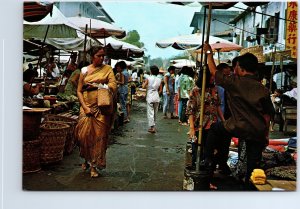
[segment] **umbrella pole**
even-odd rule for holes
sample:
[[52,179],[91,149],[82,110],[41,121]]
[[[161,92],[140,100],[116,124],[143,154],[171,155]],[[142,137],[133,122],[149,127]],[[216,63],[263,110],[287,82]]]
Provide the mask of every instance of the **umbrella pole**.
[[[284,56],[280,55],[280,63],[281,77],[281,89],[285,89],[284,90],[286,89],[286,86],[283,82],[283,57]],[[286,79],[286,75],[285,77],[284,81]],[[283,87],[284,84],[284,88]]]
[[273,76],[275,67],[275,63],[276,49],[276,45],[275,48],[272,59],[273,59],[272,67],[271,71],[270,80],[269,91],[271,94],[272,90]]
[[[200,116],[199,133],[198,137],[197,156],[196,168],[196,172],[199,172],[200,168],[201,154],[202,141],[203,129],[204,108],[205,92],[206,81],[207,59],[207,55],[205,54],[203,69],[202,90],[201,95]],[[212,3],[209,3],[208,19],[207,24],[206,39],[206,43],[209,43],[210,27],[211,21]],[[203,46],[202,48],[202,53],[203,51]]]
[[43,53],[42,52],[46,38],[49,30],[50,25],[47,25],[46,33],[45,34],[41,47],[41,51],[38,62],[37,67],[40,67],[40,77],[41,75],[41,68],[40,63],[41,65],[42,55]]
[[86,60],[86,50],[87,36],[87,31],[88,25],[86,24],[85,30],[85,34],[84,47],[84,53],[83,62],[87,61]]
[[[204,9],[203,27],[202,32],[202,45],[201,52],[200,65],[202,68],[203,64],[203,51],[204,37],[205,30],[206,16],[206,6]],[[200,76],[201,71],[199,69],[199,78]]]
[[220,64],[220,49],[217,50],[218,54],[218,64]]

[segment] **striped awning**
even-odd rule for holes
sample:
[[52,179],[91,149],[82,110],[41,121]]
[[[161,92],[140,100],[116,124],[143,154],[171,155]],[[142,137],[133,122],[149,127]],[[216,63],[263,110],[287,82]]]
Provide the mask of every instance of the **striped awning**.
[[49,14],[50,13],[52,13],[53,5],[53,3],[32,2],[31,2],[24,2],[24,13],[23,15],[25,20],[29,22],[34,22],[39,21]]

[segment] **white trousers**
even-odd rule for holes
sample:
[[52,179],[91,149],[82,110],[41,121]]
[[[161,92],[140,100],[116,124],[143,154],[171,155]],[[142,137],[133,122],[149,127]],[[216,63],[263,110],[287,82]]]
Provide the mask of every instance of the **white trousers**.
[[158,112],[159,102],[153,103],[148,103],[147,101],[147,113],[148,123],[150,127],[153,126],[157,125],[156,124],[157,114]]

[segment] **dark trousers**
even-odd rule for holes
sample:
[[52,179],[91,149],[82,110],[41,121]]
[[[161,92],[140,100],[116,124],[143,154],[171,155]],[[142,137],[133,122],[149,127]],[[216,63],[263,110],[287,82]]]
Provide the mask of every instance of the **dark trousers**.
[[[217,122],[211,126],[204,149],[204,160],[209,164],[213,164],[214,155],[214,151],[218,146],[222,144],[222,140],[224,140],[224,138],[231,138],[233,135],[226,130],[222,122]],[[246,142],[247,167],[246,180],[246,184],[248,184],[253,169],[258,168],[262,157],[262,151],[263,151],[265,147],[265,143],[260,141],[252,140],[245,140]]]
[[186,111],[188,99],[187,98],[183,98],[179,100],[182,102],[182,107],[181,116],[180,118],[182,123],[187,123],[188,121],[188,119],[186,115]]
[[[204,149],[207,139],[207,136],[208,130],[203,129],[202,136],[200,148],[200,160],[203,159],[204,159],[203,149]],[[192,147],[192,165],[195,166],[196,166],[197,156],[197,151],[199,144],[198,146],[198,141],[191,143]],[[199,131],[196,131],[195,134],[197,137],[197,139],[199,135]]]

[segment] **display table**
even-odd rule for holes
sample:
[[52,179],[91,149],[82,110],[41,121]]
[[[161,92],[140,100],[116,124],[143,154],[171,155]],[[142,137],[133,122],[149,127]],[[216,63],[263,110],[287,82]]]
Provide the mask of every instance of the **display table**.
[[256,190],[263,191],[296,191],[296,181],[278,180],[267,180],[266,184],[262,185],[260,185],[254,184],[254,186],[258,189]]

